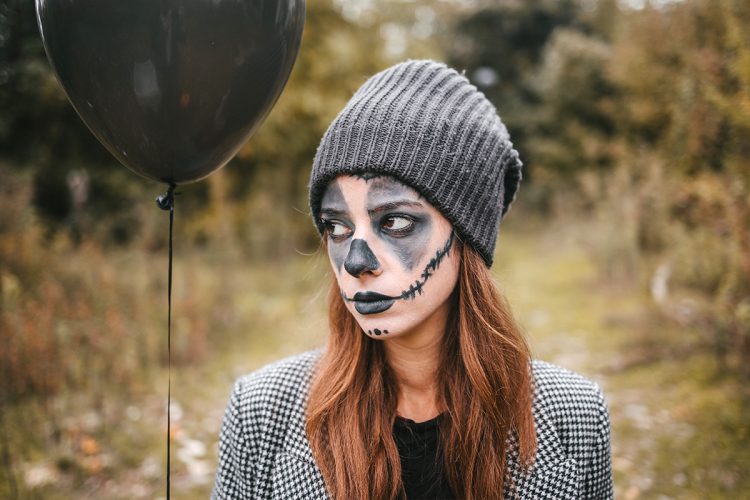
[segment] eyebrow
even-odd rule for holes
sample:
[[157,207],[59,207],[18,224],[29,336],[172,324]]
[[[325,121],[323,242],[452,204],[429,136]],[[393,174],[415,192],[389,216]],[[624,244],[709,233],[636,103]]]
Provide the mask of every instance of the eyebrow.
[[384,203],[368,209],[368,214],[372,214],[394,209],[402,207],[423,208],[423,206],[421,203],[414,201],[403,200],[397,201]]
[[328,216],[341,216],[346,215],[348,214],[347,210],[343,209],[335,208],[321,208],[320,213],[321,216],[325,215]]

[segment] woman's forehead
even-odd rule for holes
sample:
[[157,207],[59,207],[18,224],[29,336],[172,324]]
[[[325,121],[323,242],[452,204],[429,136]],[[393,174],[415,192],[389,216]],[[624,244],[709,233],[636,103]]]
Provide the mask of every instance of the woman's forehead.
[[[353,180],[350,181],[361,183],[363,180],[366,184],[368,196],[404,196],[417,199],[421,196],[412,188],[398,180],[390,176],[379,176],[368,179],[364,179],[353,176],[346,176]],[[343,181],[348,182],[345,178]]]
[[384,175],[367,174],[365,175],[345,175],[337,177],[329,182],[322,200],[322,208],[327,208],[331,205],[340,205],[344,203],[353,203],[371,205],[375,203],[388,203],[389,201],[406,200],[418,201],[422,198],[417,191],[392,176]]

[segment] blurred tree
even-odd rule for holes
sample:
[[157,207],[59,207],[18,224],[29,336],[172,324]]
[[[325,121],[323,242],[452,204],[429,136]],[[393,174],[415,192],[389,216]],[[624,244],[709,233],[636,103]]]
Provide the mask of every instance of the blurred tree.
[[465,68],[468,76],[496,105],[527,165],[537,162],[529,146],[538,117],[540,97],[533,79],[544,53],[544,49],[554,31],[562,27],[583,27],[580,18],[581,8],[576,0],[535,0],[524,2],[504,0],[483,7],[458,19],[452,32],[453,37],[443,41],[450,64],[458,68]]
[[618,233],[629,242],[608,243],[610,248],[630,248],[646,257],[656,255],[674,263],[673,284],[699,292],[709,303],[712,337],[721,352],[743,352],[741,359],[750,360],[750,140],[750,38],[745,28],[750,22],[750,4],[743,0],[686,0],[679,2],[646,2],[642,9],[621,8],[616,0],[589,2],[536,0],[528,2],[505,1],[488,4],[460,16],[454,27],[455,38],[442,40],[454,66],[467,69],[468,76],[492,99],[510,130],[533,180],[526,195],[536,195],[537,207],[545,207],[556,195],[561,181],[568,181],[569,200],[594,199],[603,217],[618,228],[625,224],[632,229]]
[[[667,244],[664,256],[681,264],[682,285],[702,293],[712,305],[713,340],[720,352],[739,354],[740,364],[746,371],[750,353],[750,150],[750,38],[745,28],[750,22],[750,5],[744,0],[688,0],[657,8],[650,5],[640,11],[629,12],[615,41],[614,55],[610,65],[613,77],[623,94],[618,113],[618,130],[633,158],[641,150],[648,149],[657,154],[666,167],[671,184],[661,186],[659,196],[668,201],[672,215],[672,234],[682,236]],[[648,166],[633,161],[634,175],[642,174]],[[703,270],[709,262],[715,264],[715,270],[707,274]],[[643,212],[644,224],[653,215]]]
[[707,80],[705,84],[706,99],[716,110],[724,129],[722,134],[725,163],[726,179],[724,183],[730,237],[729,241],[733,248],[733,263],[723,281],[717,297],[717,306],[723,320],[721,326],[733,336],[742,355],[741,361],[746,373],[750,374],[747,363],[750,359],[750,139],[750,54],[750,37],[746,28],[750,23],[750,4],[741,1],[723,0],[719,4],[723,26],[721,44],[723,58],[719,59],[723,64],[720,70],[709,73],[709,78],[717,73],[725,77],[725,82],[717,78]]
[[29,168],[34,171],[35,203],[41,214],[55,224],[69,222],[74,206],[67,184],[68,172],[83,169],[91,171],[91,187],[86,209],[100,217],[109,215],[109,220],[118,219],[128,204],[128,185],[123,190],[120,185],[127,180],[109,176],[107,172],[116,162],[86,128],[66,99],[47,62],[37,27],[33,2],[18,0],[8,0],[0,4],[0,107],[4,111],[0,116],[0,158],[17,168]]
[[607,69],[611,55],[611,47],[601,40],[570,29],[559,28],[552,35],[544,50],[540,66],[534,77],[535,89],[539,98],[539,110],[532,140],[526,146],[536,162],[535,166],[545,169],[548,177],[561,178],[570,182],[574,181],[576,172],[591,168],[608,169],[614,165],[616,160],[615,148],[617,89],[608,76]]
[[609,42],[613,40],[617,31],[620,18],[621,9],[619,0],[594,0],[583,2],[582,12],[581,17],[584,21],[584,25],[589,27],[591,33]]

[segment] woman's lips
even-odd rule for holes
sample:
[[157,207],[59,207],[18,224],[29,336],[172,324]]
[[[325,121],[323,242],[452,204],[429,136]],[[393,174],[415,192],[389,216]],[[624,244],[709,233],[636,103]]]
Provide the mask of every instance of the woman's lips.
[[347,301],[354,302],[355,308],[359,313],[365,315],[374,314],[386,311],[394,304],[398,297],[393,297],[370,291],[365,292],[358,292],[351,298],[347,298]]
[[366,315],[380,313],[385,311],[393,305],[395,301],[394,299],[388,299],[379,301],[365,302],[355,301],[355,309],[361,314]]

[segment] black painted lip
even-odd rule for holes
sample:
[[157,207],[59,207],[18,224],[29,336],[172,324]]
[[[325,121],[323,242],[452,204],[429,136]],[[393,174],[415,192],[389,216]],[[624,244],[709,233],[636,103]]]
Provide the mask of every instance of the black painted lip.
[[364,315],[375,314],[383,312],[389,309],[395,302],[398,298],[371,291],[364,292],[358,292],[351,298],[347,298],[347,301],[354,302],[356,311]]
[[352,298],[347,300],[358,302],[375,302],[387,300],[394,300],[398,298],[386,295],[371,291],[367,291],[365,292],[357,292]]
[[355,305],[355,309],[361,314],[365,315],[381,313],[387,310],[395,303],[395,299],[385,299],[387,300],[371,301],[354,301]]

